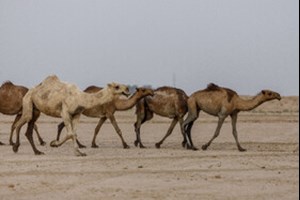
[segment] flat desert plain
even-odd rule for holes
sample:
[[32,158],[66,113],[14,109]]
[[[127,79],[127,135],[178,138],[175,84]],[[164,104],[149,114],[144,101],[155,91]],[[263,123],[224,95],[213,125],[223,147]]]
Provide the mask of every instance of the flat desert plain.
[[134,146],[135,135],[133,125],[135,121],[135,109],[121,112],[116,112],[115,116],[122,131],[124,138],[131,148],[123,150],[121,141],[109,121],[104,124],[97,138],[98,149],[90,147],[93,134],[98,119],[89,118],[82,116],[78,129],[78,139],[88,147],[81,150],[87,154],[86,158],[73,156],[72,142],[68,142],[58,148],[51,148],[49,144],[56,136],[57,125],[61,120],[41,115],[37,123],[40,133],[46,142],[46,146],[40,146],[36,140],[37,148],[46,154],[38,156],[34,155],[30,145],[24,134],[25,128],[22,129],[21,140],[21,145],[18,153],[14,153],[8,143],[10,127],[14,117],[0,114],[0,141],[7,144],[0,146],[0,199],[117,199],[121,200],[142,199],[230,199],[249,199],[258,200],[263,199],[294,200],[299,199],[299,97],[285,97],[280,101],[267,102],[251,112],[240,112],[237,126],[241,145],[246,148],[247,152],[239,152],[231,132],[230,117],[223,125],[220,135],[206,151],[201,150],[201,146],[211,138],[217,125],[217,118],[201,113],[192,130],[192,135],[195,146],[199,147],[198,151],[187,150],[181,147],[182,136],[177,125],[172,134],[158,150],[154,145],[164,136],[170,124],[171,119],[155,116],[151,121],[144,124],[141,129],[141,137],[147,149],[141,149]]

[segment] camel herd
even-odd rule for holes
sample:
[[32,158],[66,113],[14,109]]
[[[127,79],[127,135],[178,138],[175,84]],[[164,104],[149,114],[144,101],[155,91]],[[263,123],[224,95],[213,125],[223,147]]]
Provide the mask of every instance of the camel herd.
[[[158,115],[172,119],[171,124],[165,136],[155,146],[159,148],[167,137],[171,134],[177,122],[179,122],[183,139],[182,146],[188,149],[198,150],[193,144],[191,133],[191,129],[201,110],[211,115],[218,117],[218,124],[214,134],[210,141],[201,147],[205,151],[213,141],[219,134],[224,120],[230,115],[232,123],[232,131],[237,147],[239,151],[246,151],[239,143],[236,127],[238,113],[241,111],[248,111],[253,109],[265,102],[276,99],[281,100],[280,94],[269,90],[263,90],[251,99],[243,99],[234,91],[230,89],[221,87],[211,83],[205,89],[197,91],[189,96],[182,90],[172,87],[160,87],[155,90],[144,88],[137,88],[135,93],[129,97],[129,90],[126,85],[115,83],[110,83],[104,88],[93,86],[88,87],[85,91],[81,91],[76,85],[63,82],[56,76],[52,75],[47,78],[34,88],[29,89],[23,86],[15,85],[8,81],[2,84],[0,88],[0,113],[7,115],[17,115],[11,127],[9,142],[13,147],[13,151],[17,152],[20,145],[20,130],[24,124],[28,124],[25,135],[30,143],[35,154],[44,154],[36,148],[33,139],[33,129],[37,134],[41,146],[46,144],[41,137],[35,124],[41,112],[49,116],[62,118],[63,122],[58,125],[58,131],[56,140],[50,142],[50,146],[57,147],[61,145],[69,139],[73,140],[74,155],[79,156],[87,155],[78,149],[84,146],[78,141],[76,131],[80,116],[82,114],[88,117],[99,118],[99,121],[95,129],[91,147],[97,148],[96,138],[104,122],[109,119],[115,129],[121,140],[124,148],[129,148],[122,135],[122,132],[118,126],[114,115],[115,111],[128,110],[136,105],[136,121],[134,125],[136,134],[135,146],[145,148],[141,141],[140,130],[142,124],[147,121],[152,119],[154,113]],[[66,126],[67,134],[61,141],[60,138],[61,131]],[[16,133],[16,142],[12,141],[14,130]],[[0,145],[5,144],[0,141]]]

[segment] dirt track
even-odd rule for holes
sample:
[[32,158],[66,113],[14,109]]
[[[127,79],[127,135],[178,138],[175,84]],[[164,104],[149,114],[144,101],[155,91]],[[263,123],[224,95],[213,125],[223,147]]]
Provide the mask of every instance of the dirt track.
[[[135,118],[133,109],[127,112],[118,112],[116,117],[125,139],[131,147],[130,149],[123,149],[119,138],[109,122],[105,124],[97,138],[99,149],[90,148],[92,136],[97,120],[83,117],[79,126],[78,135],[80,141],[89,146],[83,152],[87,153],[88,157],[77,157],[73,155],[71,141],[58,148],[49,148],[49,142],[55,138],[58,119],[42,116],[37,123],[42,136],[47,142],[46,146],[37,146],[45,155],[35,156],[25,136],[22,134],[19,152],[14,154],[10,145],[1,146],[0,175],[0,199],[123,199],[254,199],[299,199],[299,151],[293,152],[299,146],[299,111],[274,112],[267,109],[267,112],[259,110],[243,114],[239,117],[237,126],[241,145],[246,148],[248,152],[238,152],[231,131],[231,125],[228,118],[225,123],[218,138],[214,141],[207,151],[191,151],[181,148],[182,137],[177,126],[171,136],[166,140],[161,149],[155,149],[154,144],[160,140],[169,126],[170,120],[158,117],[142,126],[141,132],[142,140],[148,149],[141,149],[134,147],[133,142],[135,138],[133,124]],[[210,139],[216,126],[216,119],[206,115],[202,115],[194,126],[192,133],[195,145],[199,147]],[[8,143],[8,134],[13,117],[0,115],[0,141]]]

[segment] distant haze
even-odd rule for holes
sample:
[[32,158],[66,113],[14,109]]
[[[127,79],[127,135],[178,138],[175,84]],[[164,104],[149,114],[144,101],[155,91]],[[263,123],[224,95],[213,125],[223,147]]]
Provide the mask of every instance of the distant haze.
[[43,80],[47,75],[57,74],[62,80],[76,84],[82,89],[90,85],[104,86],[111,81],[134,85],[150,85],[157,87],[166,85],[175,86],[184,90],[189,94],[197,90],[205,88],[208,83],[212,82],[232,89],[241,94],[254,95],[262,89],[270,89],[285,95],[299,95],[299,0],[115,0],[0,0],[0,83],[9,80],[17,84],[33,87]]

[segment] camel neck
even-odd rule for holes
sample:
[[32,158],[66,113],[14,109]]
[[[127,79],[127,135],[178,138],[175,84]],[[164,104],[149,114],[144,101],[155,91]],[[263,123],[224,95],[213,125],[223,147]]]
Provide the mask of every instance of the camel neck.
[[136,93],[133,95],[128,99],[122,99],[118,98],[115,102],[115,106],[117,110],[127,110],[133,107],[140,98],[140,94],[139,96],[138,93]]
[[237,103],[237,109],[241,111],[249,111],[257,107],[263,103],[264,101],[261,95],[258,95],[256,96],[251,99],[246,99],[238,98],[238,99],[236,103]]
[[113,95],[112,94],[109,90],[110,89],[105,88],[95,93],[87,93],[83,92],[84,99],[83,97],[81,103],[85,109],[89,109],[94,107],[100,105],[107,103],[113,99]]

